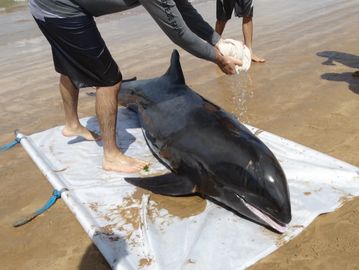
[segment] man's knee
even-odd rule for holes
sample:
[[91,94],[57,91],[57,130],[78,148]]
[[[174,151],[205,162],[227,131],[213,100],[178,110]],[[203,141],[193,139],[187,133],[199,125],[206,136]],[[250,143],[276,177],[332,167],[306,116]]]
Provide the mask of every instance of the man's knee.
[[62,74],[60,74],[60,85],[61,85],[67,88],[73,88],[78,90],[78,89],[73,82],[69,76]]
[[244,24],[248,23],[252,21],[252,16],[244,16],[243,19],[243,24]]
[[227,25],[225,24],[229,21],[226,19],[217,19],[217,24],[223,25]]
[[101,90],[110,91],[118,92],[120,88],[121,82],[123,81],[120,81],[115,84],[111,86],[96,87],[96,91],[103,91]]

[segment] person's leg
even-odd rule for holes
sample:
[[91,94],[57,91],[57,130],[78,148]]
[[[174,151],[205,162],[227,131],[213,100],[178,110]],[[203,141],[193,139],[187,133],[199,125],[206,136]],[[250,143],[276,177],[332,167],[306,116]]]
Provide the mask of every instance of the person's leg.
[[222,35],[223,32],[226,24],[228,22],[226,21],[217,20],[215,26],[215,31],[220,35]]
[[234,1],[232,0],[217,0],[216,3],[216,19],[215,30],[219,35],[223,35],[222,34],[226,25],[227,21],[231,19],[231,17],[234,7]]
[[262,63],[266,61],[265,59],[257,56],[253,53],[252,48],[253,29],[253,22],[252,17],[245,16],[244,18],[243,16],[242,28],[243,32],[244,40],[245,45],[250,49],[252,57],[252,61]]
[[97,140],[101,138],[98,135],[90,131],[80,124],[77,111],[79,90],[73,84],[69,77],[64,75],[60,75],[60,80],[59,87],[62,98],[64,108],[65,118],[65,125],[62,134],[67,137],[74,136],[80,136],[88,140]]
[[104,155],[102,165],[103,169],[113,171],[132,173],[142,170],[147,164],[146,162],[126,156],[121,152],[116,143],[116,127],[118,104],[117,98],[120,87],[120,83],[118,83],[113,86],[107,87],[98,87],[96,91],[96,114],[99,121],[103,143]]
[[101,135],[104,145],[103,169],[108,170],[122,172],[136,172],[141,170],[147,163],[123,155],[116,144],[117,95],[122,77],[117,65],[108,50],[105,43],[100,34],[93,18],[88,16],[78,16],[80,17],[58,18],[52,18],[41,21],[37,20],[38,25],[51,45],[55,68],[58,73],[63,74],[60,79],[60,90],[63,100],[65,111],[65,127],[63,133],[66,136],[80,135],[88,139],[96,139],[95,135],[91,133],[79,123],[77,111],[79,88],[84,87],[97,86],[96,101],[96,113],[100,123]]

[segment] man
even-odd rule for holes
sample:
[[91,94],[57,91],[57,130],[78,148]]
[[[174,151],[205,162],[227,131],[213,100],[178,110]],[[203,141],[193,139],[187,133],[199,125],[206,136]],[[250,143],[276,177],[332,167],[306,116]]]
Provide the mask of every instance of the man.
[[79,89],[83,87],[96,87],[96,113],[100,126],[104,152],[102,167],[106,170],[131,173],[139,171],[146,166],[146,162],[123,155],[116,143],[117,96],[121,86],[122,76],[98,30],[93,16],[99,16],[128,9],[142,4],[149,13],[172,41],[195,56],[211,61],[217,64],[225,74],[235,74],[235,65],[241,65],[240,61],[232,58],[223,56],[215,46],[221,38],[202,18],[187,0],[55,0],[29,0],[29,8],[40,29],[51,45],[55,70],[60,74],[60,91],[64,105],[65,119],[65,126],[62,132],[64,136],[81,136],[88,140],[98,140],[98,136],[81,125],[78,118],[77,109]]
[[232,13],[234,9],[236,17],[243,17],[242,24],[242,28],[244,40],[245,45],[250,49],[253,62],[264,63],[265,59],[257,56],[253,53],[252,49],[253,27],[253,19],[252,21],[253,13],[253,0],[217,0],[217,8],[216,13],[217,19],[215,27],[215,31],[222,36],[227,21],[231,19]]

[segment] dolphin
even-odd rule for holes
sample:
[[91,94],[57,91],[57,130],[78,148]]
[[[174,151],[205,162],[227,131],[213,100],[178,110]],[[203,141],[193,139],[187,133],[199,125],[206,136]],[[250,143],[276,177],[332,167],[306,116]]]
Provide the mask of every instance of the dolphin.
[[121,104],[137,112],[144,136],[149,147],[158,160],[167,166],[171,172],[164,175],[140,178],[126,178],[125,180],[133,185],[147,189],[158,194],[173,196],[180,196],[196,194],[215,201],[238,214],[275,231],[283,233],[291,219],[291,209],[289,192],[285,175],[277,159],[265,144],[261,141],[232,115],[199,95],[185,84],[185,80],[179,60],[179,54],[175,49],[172,54],[170,67],[163,76],[151,79],[130,81],[122,83],[118,98]]

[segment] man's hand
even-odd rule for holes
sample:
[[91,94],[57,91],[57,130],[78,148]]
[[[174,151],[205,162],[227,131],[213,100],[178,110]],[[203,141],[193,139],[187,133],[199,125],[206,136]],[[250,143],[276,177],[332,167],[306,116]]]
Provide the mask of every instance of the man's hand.
[[223,72],[228,75],[232,75],[236,74],[236,70],[235,67],[236,65],[241,66],[242,66],[242,62],[238,59],[232,58],[234,57],[226,56],[222,55],[217,46],[215,46],[216,56],[216,63]]

